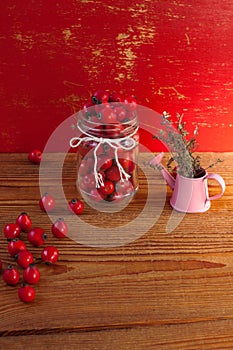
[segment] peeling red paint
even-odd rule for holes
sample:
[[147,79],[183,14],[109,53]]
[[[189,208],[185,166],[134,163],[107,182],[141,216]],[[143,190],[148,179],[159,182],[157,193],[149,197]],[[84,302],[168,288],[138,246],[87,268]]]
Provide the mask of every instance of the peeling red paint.
[[136,94],[140,103],[162,113],[165,109],[172,114],[183,113],[191,128],[195,122],[200,125],[199,142],[201,151],[232,151],[233,105],[233,74],[232,70],[233,44],[232,38],[233,26],[232,18],[233,4],[231,0],[190,0],[147,1],[137,2],[119,0],[115,5],[112,1],[76,0],[59,1],[31,0],[21,2],[14,0],[7,0],[0,3],[0,75],[1,116],[0,125],[0,151],[19,152],[29,150],[36,147],[42,148],[55,127],[80,108],[93,91],[100,87]]

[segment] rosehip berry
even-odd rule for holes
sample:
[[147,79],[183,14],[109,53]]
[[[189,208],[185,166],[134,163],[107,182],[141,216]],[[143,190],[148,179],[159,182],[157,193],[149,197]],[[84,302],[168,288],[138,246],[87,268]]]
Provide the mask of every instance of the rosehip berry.
[[127,181],[120,181],[116,183],[115,188],[117,193],[124,195],[129,195],[134,192],[134,187],[131,181],[129,180]]
[[125,158],[119,158],[119,163],[121,164],[125,171],[131,173],[135,168],[135,164],[132,160]]
[[115,112],[114,114],[114,110],[111,108],[106,108],[108,107],[104,108],[101,112],[101,117],[102,123],[108,124],[115,123],[117,120],[117,116]]
[[109,198],[106,200],[111,201],[119,202],[123,200],[123,195],[120,193],[114,192],[109,196],[107,197]]
[[50,193],[45,193],[41,198],[39,202],[40,207],[43,211],[47,212],[51,212],[55,207],[55,201],[54,197],[49,194]]
[[18,296],[20,300],[26,303],[29,302],[33,301],[35,297],[35,291],[33,287],[27,284],[23,284],[18,290]]
[[109,102],[122,102],[123,98],[122,97],[119,93],[115,92],[111,92],[109,95]]
[[117,165],[112,165],[112,167],[107,170],[106,173],[106,177],[108,180],[115,181],[119,181],[120,179],[120,173],[119,169]]
[[109,99],[109,93],[103,90],[99,90],[97,91],[96,91],[92,97],[92,102],[95,104],[107,103]]
[[58,218],[52,226],[51,230],[53,234],[56,238],[63,238],[67,235],[68,231],[68,227],[63,218]]
[[69,202],[68,207],[70,211],[77,215],[79,215],[83,213],[84,208],[84,204],[81,200],[75,199],[71,199]]
[[16,220],[16,224],[18,224],[23,232],[27,232],[31,229],[32,225],[32,222],[30,218],[26,212],[22,212],[18,217]]
[[104,195],[98,190],[100,189],[94,188],[90,190],[88,194],[89,194],[90,198],[96,202],[99,202],[103,200],[104,199]]
[[88,174],[83,177],[81,183],[80,181],[80,186],[82,190],[84,190],[88,191],[96,186],[96,184],[95,177],[93,173],[89,174]]
[[123,107],[119,106],[114,109],[114,110],[117,115],[117,120],[120,122],[124,122],[122,121],[126,120],[127,116],[127,112],[126,111]]
[[24,251],[20,251],[15,257],[18,264],[20,266],[23,268],[26,268],[35,261],[34,260],[32,253],[26,250],[22,250]]
[[115,188],[114,189],[114,185],[112,181],[107,180],[105,181],[104,182],[103,186],[100,186],[99,191],[100,189],[100,192],[104,195],[109,195],[113,193]]
[[36,149],[32,150],[28,155],[28,157],[29,161],[30,161],[35,164],[40,164],[42,157],[42,152],[40,150]]
[[7,240],[11,240],[15,238],[19,237],[20,233],[21,233],[21,229],[19,225],[15,223],[8,223],[10,224],[6,224],[4,228],[4,234],[7,239]]
[[40,272],[38,268],[32,264],[31,263],[23,272],[23,278],[26,283],[31,284],[35,284],[39,282],[40,278]]
[[54,246],[48,246],[44,248],[41,253],[41,257],[44,262],[49,265],[49,264],[53,264],[57,262],[59,256],[59,252],[57,248]]
[[137,100],[135,96],[132,95],[124,99],[125,106],[126,106],[130,109],[128,110],[134,111],[137,107]]
[[23,241],[18,238],[16,238],[12,240],[8,243],[8,250],[9,254],[13,257],[21,251],[23,250],[27,250],[26,245]]
[[19,282],[20,276],[20,274],[17,268],[16,268],[11,265],[9,265],[7,269],[4,270],[3,275],[3,280],[9,285],[15,286]]
[[[97,119],[97,121],[95,117],[95,121],[97,122],[100,122],[102,118],[101,111],[106,108],[109,108],[110,110],[111,106],[109,103],[105,102],[104,104],[95,104],[95,111]],[[93,121],[93,118],[92,119]]]
[[89,101],[85,103],[83,107],[84,113],[85,111],[86,116],[91,116],[95,114],[94,103],[91,101]]
[[47,238],[47,236],[45,232],[42,228],[38,227],[31,229],[28,233],[27,238],[30,243],[36,247],[39,247],[44,244],[44,243]]
[[98,158],[98,164],[100,165],[100,169],[103,171],[107,170],[108,169],[112,166],[113,160],[105,155],[100,155]]

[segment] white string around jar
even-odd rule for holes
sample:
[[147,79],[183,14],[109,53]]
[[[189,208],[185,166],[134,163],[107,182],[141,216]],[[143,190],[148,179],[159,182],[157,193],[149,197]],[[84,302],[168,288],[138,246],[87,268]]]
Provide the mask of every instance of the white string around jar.
[[[96,184],[96,188],[100,188],[100,186],[104,186],[104,182],[103,179],[102,174],[97,171],[98,159],[97,152],[101,144],[107,143],[110,147],[114,149],[115,160],[119,170],[121,182],[127,181],[132,176],[126,172],[122,166],[119,161],[118,154],[118,149],[130,150],[134,148],[137,144],[137,143],[133,137],[138,131],[139,127],[136,128],[133,133],[124,137],[114,139],[99,137],[94,136],[86,132],[78,125],[77,126],[82,134],[87,135],[83,137],[75,137],[70,140],[70,147],[75,148],[79,146],[82,142],[91,141],[95,141],[97,144],[94,150],[94,175]],[[126,140],[130,140],[131,142],[127,147],[121,143]]]

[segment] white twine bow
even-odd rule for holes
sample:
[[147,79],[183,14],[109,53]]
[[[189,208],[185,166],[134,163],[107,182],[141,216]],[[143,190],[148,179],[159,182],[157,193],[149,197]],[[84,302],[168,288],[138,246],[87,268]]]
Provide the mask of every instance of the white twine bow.
[[[96,141],[97,145],[94,150],[94,173],[96,184],[96,189],[104,185],[102,174],[97,171],[97,165],[98,161],[97,152],[101,144],[107,143],[110,147],[114,149],[115,160],[119,170],[120,176],[121,181],[128,180],[131,176],[123,168],[119,161],[118,154],[118,149],[120,148],[125,150],[129,150],[133,149],[136,145],[136,141],[132,138],[138,130],[138,126],[134,131],[134,132],[127,136],[122,138],[111,139],[107,138],[99,137],[94,136],[82,130],[78,124],[78,128],[81,132],[81,133],[87,135],[83,137],[75,137],[70,140],[70,147],[75,148],[79,146],[82,142],[89,141]],[[131,142],[127,145],[123,145],[123,141],[130,140]]]

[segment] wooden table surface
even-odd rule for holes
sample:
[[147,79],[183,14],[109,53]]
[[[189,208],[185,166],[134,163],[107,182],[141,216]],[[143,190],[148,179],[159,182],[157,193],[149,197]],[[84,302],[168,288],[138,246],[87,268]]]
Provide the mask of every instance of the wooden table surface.
[[[51,232],[51,221],[48,215],[40,210],[38,203],[40,197],[39,178],[39,166],[29,163],[25,154],[1,154],[0,187],[0,257],[4,262],[4,266],[12,261],[7,252],[7,243],[3,235],[3,228],[6,223],[13,222],[22,211],[26,211],[32,219],[33,225],[43,227],[48,234],[48,244],[55,244],[60,252],[60,258],[56,265],[50,266],[40,265],[41,279],[36,288],[36,298],[32,303],[26,304],[18,300],[17,287],[9,287],[0,279],[0,349],[79,349],[84,350],[167,349],[233,349],[233,161],[233,154],[225,153],[220,155],[225,161],[212,170],[222,175],[226,182],[226,192],[222,198],[213,202],[209,211],[202,214],[191,214],[183,215],[182,220],[170,233],[166,233],[166,226],[172,212],[168,201],[171,193],[168,188],[166,193],[167,199],[160,216],[149,229],[134,240],[120,246],[101,246],[93,247],[68,238],[60,240],[53,238]],[[140,175],[140,188],[136,196],[129,206],[120,213],[110,214],[98,212],[86,205],[82,218],[88,225],[92,224],[104,231],[108,228],[126,225],[140,215],[147,199],[148,191],[145,175],[141,170]],[[63,172],[63,186],[66,197],[71,199],[76,193],[75,176],[76,171],[74,154],[69,154],[65,160]],[[220,154],[206,153],[201,155],[204,163],[212,162]],[[154,174],[157,185],[157,193],[159,198],[159,188],[165,188],[159,173]],[[214,194],[219,190],[215,183],[210,183],[210,193]],[[152,204],[147,211],[149,220],[153,214]],[[41,248],[31,248],[36,257]],[[147,220],[142,219],[142,232]],[[53,173],[50,179],[51,189]]]

